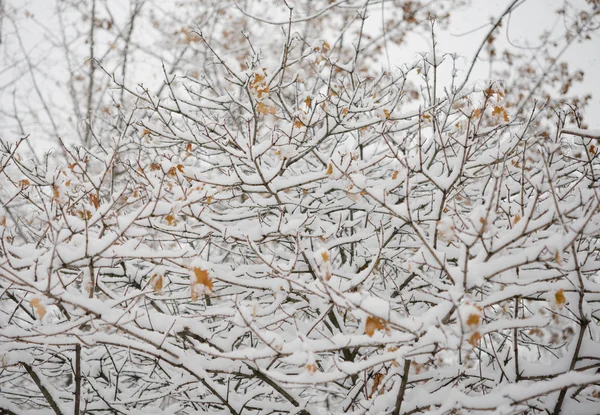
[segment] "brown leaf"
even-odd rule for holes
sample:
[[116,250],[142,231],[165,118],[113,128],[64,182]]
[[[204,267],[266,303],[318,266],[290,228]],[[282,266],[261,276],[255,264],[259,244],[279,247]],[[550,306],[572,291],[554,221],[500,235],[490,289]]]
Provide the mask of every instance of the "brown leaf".
[[390,119],[391,114],[389,110],[385,109],[384,108],[384,112],[383,110],[386,119]]
[[373,377],[373,381],[374,381],[369,399],[373,398],[372,397],[377,391],[382,381],[385,377],[385,375],[381,373],[376,373]]
[[392,175],[392,179],[394,180],[398,177],[399,171],[397,170],[395,170]]
[[366,321],[365,330],[365,334],[372,337],[376,330],[381,330],[385,328],[385,324],[383,320],[381,318],[368,316]]
[[514,217],[513,224],[515,225],[521,220],[521,216],[518,214]]

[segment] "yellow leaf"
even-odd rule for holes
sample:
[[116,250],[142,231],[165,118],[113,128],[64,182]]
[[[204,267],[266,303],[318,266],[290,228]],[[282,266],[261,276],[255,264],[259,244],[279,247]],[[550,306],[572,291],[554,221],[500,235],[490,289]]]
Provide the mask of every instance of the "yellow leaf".
[[294,122],[294,127],[299,128],[301,128],[303,125],[303,123],[298,119],[297,118]]
[[175,226],[177,222],[175,216],[172,214],[170,214],[165,217],[165,220],[169,226]]
[[519,214],[518,214],[514,217],[513,224],[516,225],[521,219],[521,218]]
[[312,99],[309,97],[307,97],[304,101],[305,105],[309,108],[311,107]]
[[480,118],[481,116],[481,110],[479,109],[475,109],[473,112],[472,116],[476,118]]
[[555,294],[555,298],[557,305],[562,306],[566,303],[566,299],[564,293],[564,289],[559,289]]
[[365,334],[372,337],[376,330],[381,330],[385,328],[385,326],[384,321],[380,318],[368,316],[366,321],[365,330]]
[[327,175],[329,175],[333,174],[333,164],[331,163],[329,163],[328,168],[326,172]]
[[44,317],[46,313],[46,309],[39,298],[38,297],[34,297],[30,302],[31,306],[34,308],[40,319]]
[[385,109],[384,108],[384,112],[383,110],[386,119],[390,119],[391,114],[389,110]]
[[323,251],[321,254],[321,256],[324,262],[328,262],[329,260],[329,255],[327,251]]
[[213,292],[213,284],[207,270],[203,270],[198,267],[193,267],[193,275],[190,281],[191,283],[191,297],[192,301],[196,301],[199,297],[199,295],[203,289],[211,293]]

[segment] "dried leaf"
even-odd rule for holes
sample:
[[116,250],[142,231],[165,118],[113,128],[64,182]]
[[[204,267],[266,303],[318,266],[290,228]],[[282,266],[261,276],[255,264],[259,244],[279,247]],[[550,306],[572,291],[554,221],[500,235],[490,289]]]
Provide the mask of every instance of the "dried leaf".
[[386,119],[390,119],[391,114],[389,110],[385,109],[383,111]]
[[163,276],[160,274],[154,274],[150,283],[155,293],[162,293],[163,291]]
[[329,163],[326,173],[328,175],[329,175],[333,174],[333,164],[331,163]]
[[175,226],[177,223],[177,221],[174,215],[172,214],[170,214],[165,217],[165,220],[169,226]]
[[259,102],[256,108],[258,112],[264,115],[273,114],[273,115],[276,114],[276,108],[271,106],[269,106],[261,102]]
[[304,100],[304,104],[309,108],[310,108],[312,103],[312,99],[309,97],[308,97]]
[[467,319],[467,325],[473,327],[479,326],[480,322],[480,315],[478,314],[472,313],[474,314],[470,314]]
[[191,284],[191,297],[192,301],[196,301],[199,297],[200,293],[204,290],[208,291],[209,293],[213,293],[213,284],[211,279],[207,270],[203,270],[198,267],[193,267],[193,274],[194,274],[190,280]]
[[381,318],[368,316],[366,321],[365,328],[365,334],[372,337],[376,330],[381,330],[385,328],[385,324],[383,320]]
[[95,209],[98,209],[99,205],[99,199],[97,194],[95,193],[90,193],[89,197],[90,203]]
[[399,172],[398,170],[395,170],[392,175],[392,180],[396,180],[398,176]]
[[46,313],[46,309],[39,297],[34,297],[30,302],[31,306],[34,308],[40,319],[44,317]]
[[369,394],[369,399],[373,398],[372,397],[377,391],[381,383],[385,377],[385,375],[381,373],[376,373],[373,377],[373,383],[374,381],[372,388],[370,396]]
[[521,216],[518,214],[514,217],[513,224],[515,225],[521,220]]
[[557,305],[562,306],[566,303],[566,299],[564,293],[564,289],[559,289],[555,294],[555,300],[557,304]]
[[21,179],[23,180],[19,180],[18,184],[22,187],[24,188],[30,186],[30,181],[26,179]]
[[470,337],[468,341],[473,347],[476,347],[481,339],[482,337],[480,333],[478,332],[474,332]]

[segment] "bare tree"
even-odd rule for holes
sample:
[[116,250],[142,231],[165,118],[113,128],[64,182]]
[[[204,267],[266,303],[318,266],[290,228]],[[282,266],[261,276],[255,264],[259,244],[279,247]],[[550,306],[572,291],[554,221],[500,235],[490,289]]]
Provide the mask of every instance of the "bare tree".
[[[29,56],[14,9],[7,13],[12,44],[19,47],[41,105],[27,110],[15,89],[12,116],[23,137],[15,142],[0,138],[0,322],[0,409],[9,414],[54,413],[168,414],[473,413],[538,414],[594,413],[600,402],[600,356],[598,352],[600,251],[599,133],[585,128],[583,113],[588,98],[567,96],[572,84],[584,78],[559,62],[562,49],[594,33],[600,13],[596,2],[562,11],[566,30],[561,43],[547,37],[536,51],[513,53],[497,39],[505,21],[521,3],[514,1],[491,25],[472,61],[461,69],[459,56],[438,53],[436,37],[455,5],[449,2],[322,1],[266,3],[262,2],[184,2],[173,10],[158,2],[132,1],[125,15],[108,1],[57,2],[62,31],[55,37],[68,67],[63,87],[72,104],[52,107],[41,84],[43,68]],[[431,50],[414,63],[389,66],[392,44],[399,44],[413,30],[431,37]],[[33,162],[25,149],[32,125],[56,140],[59,151]],[[161,82],[140,82],[143,57],[152,57]],[[473,84],[473,67],[486,60],[496,80]],[[546,58],[547,66],[526,69],[530,54]],[[88,51],[88,60],[76,61],[80,41]],[[165,49],[147,48],[151,38]],[[383,22],[374,29],[369,16]]]

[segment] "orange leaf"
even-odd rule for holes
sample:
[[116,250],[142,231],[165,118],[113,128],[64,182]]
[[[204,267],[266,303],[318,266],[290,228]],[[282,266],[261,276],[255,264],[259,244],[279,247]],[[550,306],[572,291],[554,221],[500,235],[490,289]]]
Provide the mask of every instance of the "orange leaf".
[[141,136],[144,137],[151,134],[151,130],[150,130],[146,128],[145,127],[142,131],[142,132]]
[[519,214],[518,214],[514,217],[513,224],[516,225],[521,219],[521,218]]
[[482,337],[480,333],[478,332],[474,332],[470,337],[468,341],[473,347],[477,346]]
[[276,114],[276,108],[271,106],[269,106],[261,102],[259,102],[256,108],[258,112],[264,115],[273,114],[273,115]]
[[480,323],[480,315],[476,314],[470,314],[467,319],[467,325],[470,326],[478,326]]
[[23,180],[19,180],[18,184],[22,187],[28,187],[30,185],[30,181],[26,179],[21,179]]
[[314,364],[308,364],[305,366],[309,373],[313,374],[316,373],[317,369],[316,365]]
[[385,326],[384,321],[380,318],[368,316],[366,321],[365,330],[365,334],[372,337],[376,330],[381,330],[385,328]]
[[333,174],[333,167],[332,163],[329,163],[328,168],[326,172],[327,175],[329,175]]
[[381,373],[376,373],[373,378],[374,383],[373,384],[372,388],[371,393],[369,396],[369,399],[376,393],[382,380],[385,378],[385,375]]
[[200,292],[204,289],[211,293],[213,292],[213,284],[207,270],[203,270],[197,267],[193,267],[193,272],[194,274],[190,281],[191,283],[191,297],[192,301],[196,301],[199,297]]
[[305,105],[309,108],[311,107],[312,99],[309,97],[307,97],[304,101]]
[[399,171],[397,170],[395,170],[392,175],[392,179],[394,180],[398,177]]
[[39,298],[38,297],[34,297],[30,302],[31,306],[34,308],[40,319],[44,317],[46,313],[46,309]]
[[163,289],[163,276],[159,274],[154,274],[150,283],[155,293],[162,293]]
[[170,214],[165,217],[165,220],[169,226],[175,226],[177,222],[175,216],[172,214]]
[[96,209],[98,209],[99,205],[99,199],[97,194],[95,193],[90,193],[89,197],[90,201],[90,204]]
[[327,251],[323,251],[321,254],[321,256],[324,262],[328,262],[329,260],[329,255]]
[[192,150],[192,143],[188,143],[186,146],[186,152],[190,153]]

